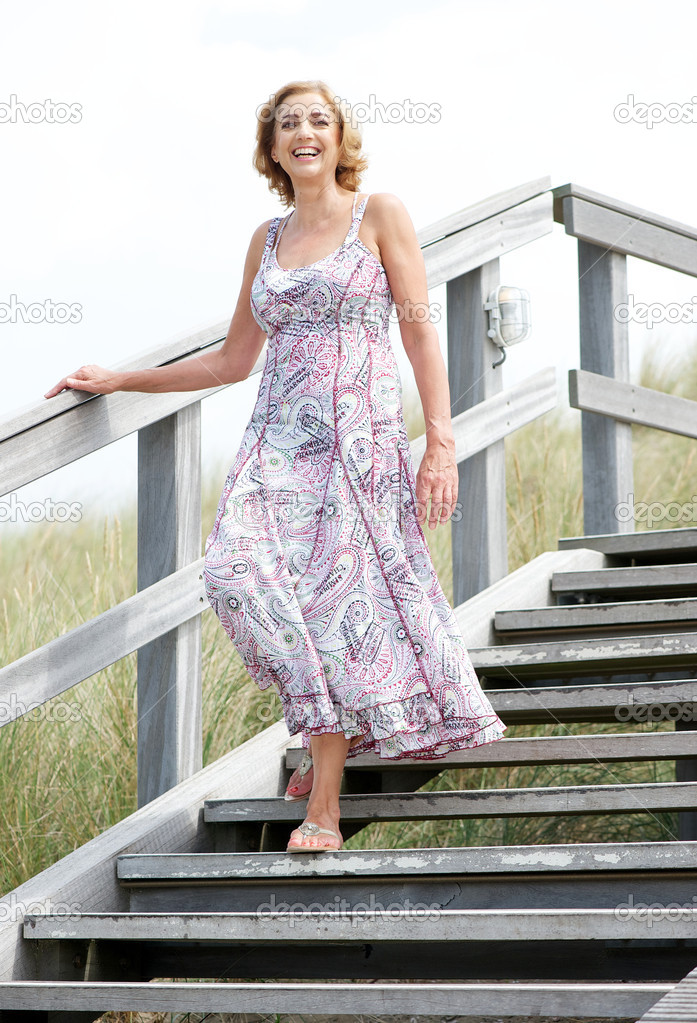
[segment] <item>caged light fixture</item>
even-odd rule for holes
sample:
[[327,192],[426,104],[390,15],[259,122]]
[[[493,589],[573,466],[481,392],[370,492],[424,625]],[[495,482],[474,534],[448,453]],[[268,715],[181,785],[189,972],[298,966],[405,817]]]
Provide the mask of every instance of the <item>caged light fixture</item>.
[[487,333],[494,343],[502,349],[501,358],[491,366],[496,367],[502,364],[506,357],[506,348],[528,338],[531,332],[530,303],[529,294],[525,289],[503,285],[499,285],[490,293],[488,301],[484,306],[484,310],[489,312],[489,328]]

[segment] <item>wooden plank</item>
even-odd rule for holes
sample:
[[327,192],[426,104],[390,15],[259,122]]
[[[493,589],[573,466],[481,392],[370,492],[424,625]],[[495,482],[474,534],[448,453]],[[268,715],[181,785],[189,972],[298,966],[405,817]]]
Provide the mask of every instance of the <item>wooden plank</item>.
[[[458,466],[458,507],[461,513],[451,521],[451,548],[454,602],[457,606],[505,576],[508,572],[505,485],[505,452],[503,440],[497,440]],[[488,319],[483,307],[492,291],[499,283],[499,263],[496,259],[449,282],[447,287],[448,365],[451,411],[456,416],[503,391],[501,367],[491,368],[498,356],[498,349],[487,335]]]
[[498,941],[505,937],[506,941],[590,940],[693,939],[697,922],[697,907],[690,905],[681,908],[679,913],[649,913],[646,909],[628,905],[620,912],[616,909],[491,909],[414,911],[409,908],[396,910],[335,911],[192,913],[32,913],[25,916],[23,930],[26,939],[120,941],[220,941],[232,944],[238,942],[370,942],[397,941],[403,942]]
[[[465,602],[454,607],[456,618],[468,646],[478,646],[493,645],[497,640],[494,624],[495,611],[502,607],[509,608],[549,605],[556,602],[551,589],[551,579],[555,573],[600,569],[609,564],[606,556],[600,552],[589,550],[572,550],[568,551],[545,552]],[[559,560],[565,557],[578,559],[565,561]]]
[[[142,806],[200,770],[202,763],[201,619],[195,616],[139,648],[137,658],[138,733],[137,740],[138,804]],[[143,590],[201,557],[201,410],[199,402],[138,432],[138,589]]]
[[697,240],[697,228],[656,214],[641,208],[572,183],[567,183],[552,189],[554,200],[554,220],[560,223],[564,224],[563,201],[565,197],[574,197],[604,208],[621,213],[631,218],[653,225],[670,232],[675,232]]
[[502,646],[470,649],[469,654],[476,671],[490,676],[493,672],[504,670],[529,676],[531,672],[542,677],[559,672],[578,674],[593,669],[619,671],[628,671],[660,666],[664,670],[673,670],[678,666],[694,667],[697,650],[697,632],[683,632],[672,634],[613,636],[585,639],[567,639],[554,642],[518,644],[512,642]]
[[220,796],[277,795],[283,791],[287,776],[282,759],[289,736],[284,722],[277,722],[173,789],[138,810],[41,872],[0,899],[0,981],[37,979],[37,964],[32,947],[23,940],[19,925],[28,907],[67,905],[78,911],[125,909],[128,901],[115,876],[114,861],[118,854],[149,850],[193,852],[209,841],[201,810],[203,800]]
[[664,983],[575,984],[545,983],[485,984],[429,983],[280,983],[246,984],[238,982],[216,982],[82,983],[66,982],[0,983],[0,1002],[8,1011],[64,1008],[142,1012],[221,1012],[279,1014],[298,1013],[311,1020],[319,1015],[355,1019],[357,1014],[385,1015],[405,1014],[408,1020],[414,1015],[455,1015],[464,1019],[478,1019],[483,1015],[524,1015],[624,1018],[638,1015],[674,987]]
[[614,380],[596,373],[571,369],[569,373],[569,402],[572,407],[602,415],[623,422],[641,425],[697,439],[697,402],[619,380]]
[[647,1011],[637,1023],[692,1023],[697,1017],[697,968],[695,968]]
[[[628,325],[615,316],[616,307],[627,298],[626,257],[580,240],[578,244],[580,361],[582,369],[624,381],[629,381]],[[631,531],[633,523],[616,517],[615,507],[633,492],[633,472],[631,427],[584,411],[582,421],[584,530],[589,533],[608,532],[622,533]]]
[[697,554],[697,527],[686,527],[677,529],[643,530],[626,534],[607,534],[560,538],[558,543],[559,550],[568,550],[581,548],[597,550],[615,557],[623,556],[630,557],[638,561],[646,557],[654,557],[662,553],[683,556],[683,560],[692,560]]
[[[221,346],[226,336],[229,322],[223,321],[173,336],[167,342],[148,349],[112,366],[113,370],[122,371],[154,367],[172,362],[204,349],[209,351]],[[93,399],[95,396],[87,392],[72,390],[64,391],[50,399],[42,399],[17,409],[0,418],[0,442],[25,431]]]
[[[340,801],[342,820],[367,822],[374,821],[459,820],[484,818],[521,817],[637,812],[679,809],[697,809],[697,782],[646,783],[625,785],[597,785],[532,788],[490,789],[439,792],[387,793],[376,795],[342,795]],[[297,821],[297,809],[281,797],[260,797],[255,799],[206,801],[203,818],[208,822],[219,821],[243,822],[250,821],[267,821],[293,823]],[[192,858],[191,865],[192,876],[197,876],[198,867]]]
[[570,572],[554,572],[551,584],[553,593],[576,592],[630,591],[637,590],[642,591],[659,589],[668,591],[689,588],[697,589],[697,564],[682,564],[638,566],[623,566],[592,571]]
[[[118,392],[108,395],[93,395],[63,412],[11,436],[0,444],[0,496],[16,489],[113,442],[179,411],[231,385],[227,384],[202,390],[170,392],[160,394],[141,392]],[[252,372],[262,368],[266,354],[264,350]]]
[[[327,852],[313,858],[276,852],[254,853],[197,853],[196,861],[199,880],[277,881],[347,877],[423,878],[450,875],[550,875],[620,873],[638,877],[652,872],[694,871],[697,863],[697,841],[586,843],[535,845],[360,850]],[[171,876],[188,879],[191,863],[189,853],[166,853],[120,854],[115,862],[120,880],[152,880],[168,871]]]
[[693,720],[697,700],[697,680],[690,679],[658,682],[613,682],[597,685],[575,684],[564,687],[547,686],[500,689],[487,689],[487,696],[495,710],[507,724],[521,724],[574,721],[654,722],[659,720],[674,721],[680,718]]
[[[470,458],[556,407],[557,403],[556,371],[554,367],[547,367],[515,386],[483,400],[471,408],[453,417],[452,425],[456,446],[456,457],[458,462]],[[417,472],[426,449],[426,435],[422,434],[410,443],[415,472]]]
[[637,217],[627,215],[573,196],[568,196],[562,199],[563,222],[567,233],[612,253],[631,255],[697,277],[697,238],[681,231],[674,231]]
[[[437,767],[441,769],[493,766],[513,766],[524,764],[615,762],[630,762],[697,757],[697,732],[656,731],[648,732],[550,737],[506,738],[468,749],[452,751],[437,759],[407,758],[389,761],[389,770],[410,770],[416,765]],[[373,754],[361,754],[351,758],[346,767],[346,771],[384,769],[388,762]],[[302,750],[288,746],[285,765],[292,770],[298,766],[302,757]]]
[[440,239],[498,215],[530,199],[550,190],[551,180],[549,176],[545,176],[498,193],[465,208],[419,230],[416,235],[422,248]]
[[612,603],[561,605],[548,607],[497,611],[495,617],[495,629],[500,633],[543,630],[582,629],[606,629],[610,627],[624,626],[639,628],[656,623],[693,623],[697,627],[697,598],[682,598],[669,601],[661,600],[631,601]]
[[432,288],[478,268],[517,248],[544,236],[553,230],[552,203],[552,192],[547,192],[432,243],[423,249],[428,288]]
[[39,706],[135,650],[165,632],[205,612],[210,606],[206,600],[202,574],[204,561],[202,557],[81,625],[0,669],[0,727]]

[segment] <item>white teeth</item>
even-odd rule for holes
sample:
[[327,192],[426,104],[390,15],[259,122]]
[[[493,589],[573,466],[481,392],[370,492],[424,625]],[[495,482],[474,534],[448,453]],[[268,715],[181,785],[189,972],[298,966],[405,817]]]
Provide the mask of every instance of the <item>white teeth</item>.
[[319,151],[315,149],[306,148],[308,149],[299,149],[294,151],[293,154],[295,156],[313,156],[318,155]]

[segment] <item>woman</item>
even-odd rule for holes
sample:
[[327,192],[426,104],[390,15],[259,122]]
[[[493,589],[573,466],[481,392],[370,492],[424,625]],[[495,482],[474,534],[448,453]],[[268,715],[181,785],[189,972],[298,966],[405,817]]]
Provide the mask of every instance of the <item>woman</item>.
[[[55,386],[46,398],[69,386],[95,392],[192,390],[246,379],[269,337],[257,401],[224,487],[206,549],[204,577],[208,599],[261,690],[276,685],[290,733],[300,732],[308,755],[289,781],[286,799],[309,797],[305,821],[291,833],[287,851],[341,849],[339,790],[346,758],[373,751],[385,758],[432,758],[501,738],[505,727],[480,688],[452,610],[437,580],[421,524],[430,499],[429,528],[448,520],[455,507],[458,484],[448,382],[436,331],[429,319],[425,266],[412,223],[401,201],[391,194],[365,195],[358,190],[366,161],[349,110],[321,80],[288,83],[259,108],[254,165],[292,213],[262,223],[251,238],[238,302],[225,343],[219,350],[155,369],[118,373],[87,365]],[[415,374],[426,422],[426,451],[415,479],[403,415],[400,380],[387,325],[394,304],[399,318],[401,337]]]

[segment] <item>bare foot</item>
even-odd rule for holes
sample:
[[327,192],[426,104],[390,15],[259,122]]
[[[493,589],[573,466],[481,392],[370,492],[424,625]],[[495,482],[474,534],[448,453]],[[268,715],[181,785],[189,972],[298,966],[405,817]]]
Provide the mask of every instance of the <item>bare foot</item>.
[[339,850],[343,844],[343,838],[339,829],[339,813],[312,811],[309,808],[303,825],[312,824],[334,831],[337,836],[325,834],[304,834],[298,827],[292,831],[288,844],[288,848],[324,848],[332,850]]

